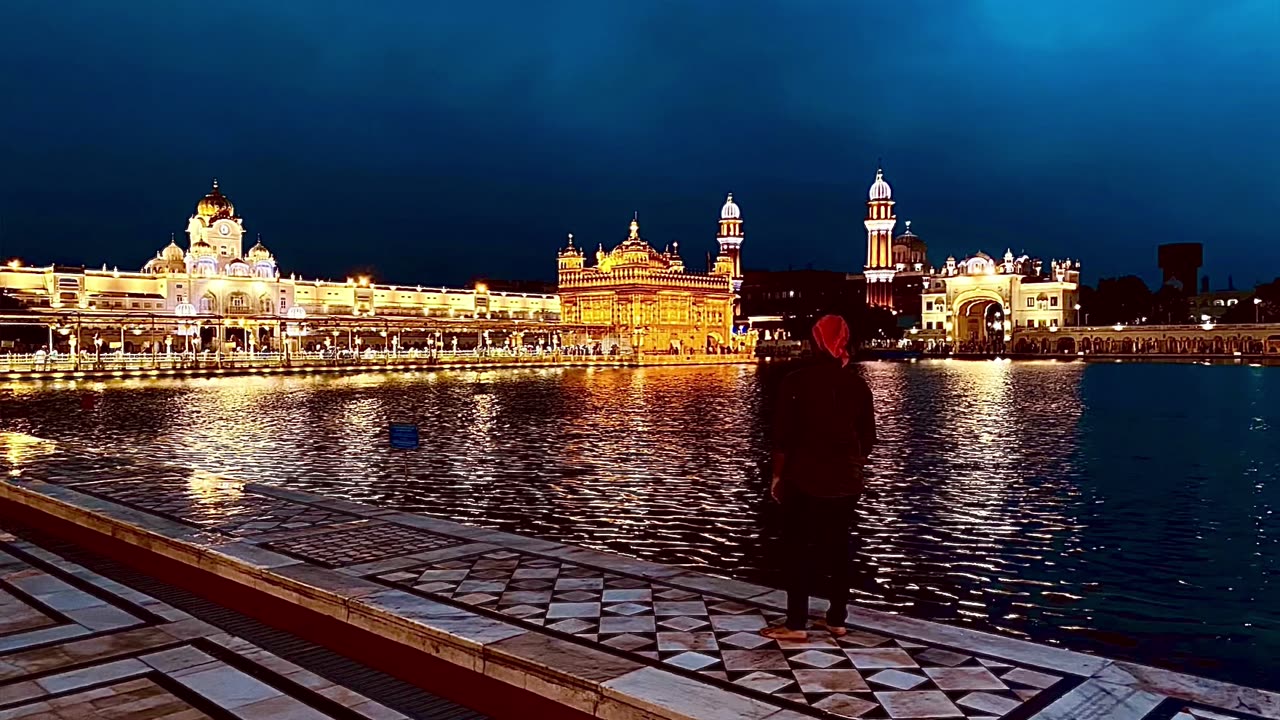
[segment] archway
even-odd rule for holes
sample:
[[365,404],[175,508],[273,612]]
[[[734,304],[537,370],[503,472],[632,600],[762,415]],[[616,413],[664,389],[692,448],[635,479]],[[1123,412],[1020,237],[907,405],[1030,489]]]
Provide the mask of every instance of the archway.
[[1074,339],[1070,337],[1060,337],[1057,343],[1057,352],[1061,354],[1072,354],[1076,353],[1076,343]]
[[984,290],[975,290],[960,295],[955,302],[954,325],[952,331],[955,341],[962,351],[984,353],[1004,353],[1006,333],[1005,328],[1008,319],[1000,296],[996,293]]

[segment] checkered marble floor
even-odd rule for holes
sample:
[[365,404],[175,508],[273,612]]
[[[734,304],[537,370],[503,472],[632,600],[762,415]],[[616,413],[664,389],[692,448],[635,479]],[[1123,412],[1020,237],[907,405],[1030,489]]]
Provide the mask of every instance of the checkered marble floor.
[[0,719],[115,720],[142,718],[150,720],[196,720],[202,718],[254,720],[304,719],[405,720],[405,716],[148,596],[82,568],[0,529],[0,586],[4,595],[3,618],[11,621],[0,627]]
[[657,582],[509,550],[498,550],[469,557],[440,561],[373,577],[379,580],[504,616],[631,657],[820,714],[858,718],[1013,718],[1023,716],[1073,687],[1075,681],[1060,675],[868,632],[853,631],[839,640],[814,630],[804,642],[778,642],[759,636],[758,630],[782,620],[781,614],[761,607]]
[[353,521],[358,519],[347,514],[244,491],[238,483],[212,479],[208,482],[183,478],[168,481],[164,486],[158,486],[154,478],[140,479],[117,479],[75,484],[76,490],[188,524],[211,529],[237,537],[245,537],[288,530],[297,530]]
[[302,558],[327,567],[338,567],[361,564],[387,558],[456,546],[463,541],[392,524],[380,523],[343,529],[335,528],[328,532],[311,534],[262,543],[265,548]]

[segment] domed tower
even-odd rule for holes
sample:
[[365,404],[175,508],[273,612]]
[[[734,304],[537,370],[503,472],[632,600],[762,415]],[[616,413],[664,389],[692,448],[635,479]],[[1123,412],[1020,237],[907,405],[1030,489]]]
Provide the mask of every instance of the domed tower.
[[558,256],[558,269],[560,274],[576,272],[582,270],[584,266],[584,255],[582,251],[574,245],[573,233],[569,233],[567,246],[561,249]]
[[726,258],[731,266],[731,272],[735,294],[740,292],[743,278],[741,266],[741,246],[744,239],[743,225],[739,206],[734,202],[733,196],[730,192],[721,210],[717,240],[720,248],[720,255]]
[[259,235],[256,243],[248,252],[246,258],[252,269],[252,273],[256,276],[266,278],[274,278],[277,272],[277,267],[273,256],[263,244]]
[[866,301],[869,306],[893,309],[893,282],[895,267],[892,252],[893,239],[892,234],[897,221],[894,213],[891,187],[884,178],[882,169],[878,167],[875,179],[868,192],[867,214],[864,224],[867,234],[867,258],[864,273],[866,280]]
[[229,198],[222,193],[215,178],[211,190],[197,204],[196,211],[189,220],[187,231],[192,248],[199,239],[214,247],[219,264],[224,264],[232,259],[242,257],[243,226],[242,219],[235,214],[235,209]]
[[893,259],[896,270],[902,271],[927,272],[929,269],[927,257],[927,246],[924,241],[911,230],[911,221],[907,219],[905,232],[895,238],[893,246]]
[[142,271],[154,274],[171,273],[180,273],[185,272],[186,268],[184,253],[171,236],[170,243],[152,259],[148,262]]

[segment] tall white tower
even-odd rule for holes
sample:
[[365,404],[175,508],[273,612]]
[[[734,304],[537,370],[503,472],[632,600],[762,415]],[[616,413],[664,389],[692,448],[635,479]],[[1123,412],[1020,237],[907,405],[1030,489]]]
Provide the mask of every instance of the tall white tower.
[[729,193],[721,210],[717,240],[719,244],[721,258],[726,258],[731,266],[731,275],[735,298],[734,302],[735,316],[739,315],[741,291],[743,276],[741,265],[741,246],[744,239],[743,225],[739,206],[734,202],[732,193]]
[[893,309],[893,283],[895,267],[892,255],[893,231],[896,225],[896,217],[894,213],[891,186],[884,180],[882,169],[878,167],[875,180],[869,191],[866,217],[864,224],[867,234],[867,257],[864,273],[866,280],[866,301],[869,306]]

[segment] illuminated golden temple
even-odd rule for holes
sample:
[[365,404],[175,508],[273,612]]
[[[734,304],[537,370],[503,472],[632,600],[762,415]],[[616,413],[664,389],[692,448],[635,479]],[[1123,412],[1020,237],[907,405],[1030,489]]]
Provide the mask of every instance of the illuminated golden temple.
[[562,323],[572,326],[583,326],[589,329],[565,339],[566,344],[592,342],[592,327],[610,331],[622,351],[675,354],[713,352],[739,349],[732,336],[736,281],[740,281],[738,253],[742,238],[740,212],[730,196],[721,212],[720,253],[707,273],[688,272],[680,256],[678,244],[659,252],[640,236],[638,218],[632,220],[628,238],[606,253],[602,244],[595,254],[595,266],[586,267],[584,254],[570,234],[568,245],[559,252],[558,275]]

